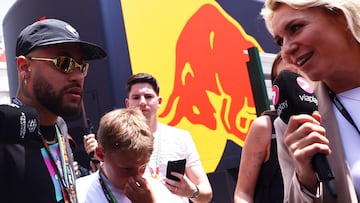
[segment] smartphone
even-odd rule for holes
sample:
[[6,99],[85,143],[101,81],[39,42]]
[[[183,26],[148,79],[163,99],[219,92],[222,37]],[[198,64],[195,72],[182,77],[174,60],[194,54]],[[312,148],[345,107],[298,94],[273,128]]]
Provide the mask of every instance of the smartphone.
[[177,172],[182,174],[186,173],[185,172],[186,159],[180,159],[182,160],[168,161],[167,165],[166,178],[177,181],[180,181],[180,179],[172,175],[171,176],[171,172]]

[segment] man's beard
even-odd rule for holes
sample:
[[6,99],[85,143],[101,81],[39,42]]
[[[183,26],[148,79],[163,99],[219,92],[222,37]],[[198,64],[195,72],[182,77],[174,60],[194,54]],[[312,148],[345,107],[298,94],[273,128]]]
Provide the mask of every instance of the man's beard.
[[38,102],[44,107],[51,112],[55,114],[60,116],[65,117],[75,116],[79,114],[81,110],[81,106],[80,103],[76,105],[73,103],[68,104],[62,101],[63,97],[64,93],[67,89],[75,86],[78,87],[78,85],[74,83],[64,87],[58,92],[55,92],[53,86],[45,80],[46,79],[42,77],[38,77],[34,79],[34,95]]

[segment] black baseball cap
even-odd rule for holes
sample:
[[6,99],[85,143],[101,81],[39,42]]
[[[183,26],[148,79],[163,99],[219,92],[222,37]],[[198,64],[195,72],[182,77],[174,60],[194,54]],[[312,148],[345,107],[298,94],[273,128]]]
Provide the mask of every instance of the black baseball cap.
[[18,37],[16,47],[16,56],[26,55],[33,50],[38,47],[60,44],[68,43],[77,44],[81,47],[82,53],[83,58],[86,60],[101,59],[107,56],[106,52],[99,46],[95,44],[88,42],[80,40],[79,33],[71,25],[66,22],[62,21],[58,19],[44,19],[36,22],[28,26],[22,30]]

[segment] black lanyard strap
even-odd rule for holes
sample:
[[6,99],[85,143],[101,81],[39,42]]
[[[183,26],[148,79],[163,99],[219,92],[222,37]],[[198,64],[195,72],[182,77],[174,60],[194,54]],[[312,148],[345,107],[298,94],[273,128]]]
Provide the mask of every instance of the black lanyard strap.
[[117,201],[113,194],[112,193],[109,187],[106,185],[104,176],[102,173],[102,169],[100,166],[99,171],[99,181],[105,196],[109,203],[117,203]]
[[353,120],[351,116],[348,112],[344,106],[340,101],[336,95],[333,91],[329,89],[328,92],[331,99],[334,104],[346,120],[355,128],[359,135],[360,135],[360,131],[359,129]]

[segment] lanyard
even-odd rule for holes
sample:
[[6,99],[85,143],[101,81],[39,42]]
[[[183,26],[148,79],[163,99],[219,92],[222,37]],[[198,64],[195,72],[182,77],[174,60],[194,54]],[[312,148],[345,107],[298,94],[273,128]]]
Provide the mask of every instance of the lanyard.
[[105,178],[103,174],[102,173],[102,169],[100,166],[99,173],[99,181],[105,196],[109,203],[117,203],[117,201],[113,194],[112,193],[110,189],[106,184],[105,182]]
[[158,129],[159,133],[158,134],[156,143],[157,149],[155,164],[156,164],[155,167],[155,171],[154,168],[149,165],[150,170],[151,174],[152,177],[156,179],[157,179],[161,176],[159,175],[160,169],[160,161],[161,145],[161,132],[159,127],[158,125]]
[[54,157],[50,150],[48,145],[45,139],[42,135],[41,137],[43,144],[50,158],[51,164],[52,164],[61,185],[63,196],[66,203],[70,202],[72,203],[76,203],[77,201],[73,180],[74,180],[74,178],[69,161],[64,138],[61,134],[57,126],[56,124],[55,126],[59,147],[62,171],[62,175],[57,165]]
[[329,91],[328,89],[329,95],[332,101],[337,108],[346,120],[355,128],[359,135],[360,135],[360,131],[359,129],[353,120],[351,116],[333,91],[329,89]]

